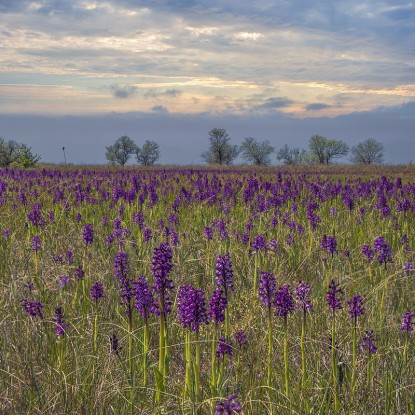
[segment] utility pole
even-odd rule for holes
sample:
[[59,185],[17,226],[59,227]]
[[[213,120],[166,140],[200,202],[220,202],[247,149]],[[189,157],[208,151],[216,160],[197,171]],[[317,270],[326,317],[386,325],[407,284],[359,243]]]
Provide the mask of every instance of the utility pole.
[[64,157],[65,165],[66,166],[67,165],[65,151],[65,147],[62,147]]

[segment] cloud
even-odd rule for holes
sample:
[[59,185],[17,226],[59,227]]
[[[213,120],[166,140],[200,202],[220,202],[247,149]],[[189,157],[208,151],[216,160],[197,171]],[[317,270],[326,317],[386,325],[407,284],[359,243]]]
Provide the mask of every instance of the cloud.
[[112,92],[114,98],[124,99],[133,97],[137,92],[137,87],[130,85],[132,86],[122,86],[115,84],[110,86],[110,88]]
[[309,111],[317,111],[329,108],[332,106],[327,104],[321,103],[311,103],[306,106],[305,109]]
[[163,97],[174,98],[179,97],[182,93],[182,91],[175,89],[168,89],[164,91],[151,90],[147,91],[144,95],[144,97],[149,98],[154,98]]
[[266,99],[264,103],[256,106],[255,108],[258,109],[276,109],[289,107],[293,102],[293,101],[287,98],[283,97],[272,97],[274,98],[270,98]]
[[151,110],[154,112],[161,113],[167,113],[169,112],[167,107],[160,105],[155,105],[157,106],[153,106]]

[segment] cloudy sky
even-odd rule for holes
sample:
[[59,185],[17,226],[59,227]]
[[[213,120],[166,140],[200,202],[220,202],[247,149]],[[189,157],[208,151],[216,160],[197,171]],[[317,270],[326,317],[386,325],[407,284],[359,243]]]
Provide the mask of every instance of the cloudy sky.
[[208,131],[213,127],[225,128],[236,145],[246,136],[269,141],[277,148],[285,145],[306,147],[310,136],[318,134],[346,141],[350,146],[371,136],[384,143],[387,163],[406,163],[415,159],[415,2],[399,0],[255,0],[111,0],[107,1],[61,0],[0,0],[0,136],[29,144],[45,161],[62,162],[62,145],[67,149],[68,157],[73,163],[105,163],[105,147],[113,143],[117,137],[127,134],[139,144],[147,138],[160,142],[163,163],[200,164],[200,154],[207,146]]

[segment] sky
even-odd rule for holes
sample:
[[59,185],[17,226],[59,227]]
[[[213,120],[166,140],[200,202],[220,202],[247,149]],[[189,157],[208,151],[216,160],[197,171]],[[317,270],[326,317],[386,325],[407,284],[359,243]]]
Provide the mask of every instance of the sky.
[[403,164],[415,160],[415,2],[398,0],[255,0],[111,0],[107,1],[65,0],[0,0],[0,137],[25,143],[42,156],[42,162],[63,162],[62,146],[70,163],[105,164],[105,148],[122,135],[129,135],[139,145],[149,138],[160,144],[162,164],[200,164],[200,154],[208,148],[208,131],[213,128],[225,128],[234,144],[240,144],[244,137],[253,136],[259,141],[268,140],[277,149],[285,145],[307,147],[310,136],[317,134],[344,141],[351,146],[368,138],[374,138],[384,144],[386,163]]

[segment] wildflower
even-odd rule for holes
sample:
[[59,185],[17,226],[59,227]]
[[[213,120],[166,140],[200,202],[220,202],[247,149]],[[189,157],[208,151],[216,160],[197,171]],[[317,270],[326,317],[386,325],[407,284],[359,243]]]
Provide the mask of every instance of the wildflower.
[[207,312],[204,291],[201,289],[197,289],[189,285],[184,285],[179,288],[177,302],[178,320],[182,325],[183,328],[188,328],[192,331],[198,331],[201,323],[208,324],[209,321]]
[[410,310],[408,310],[404,315],[402,321],[402,323],[400,329],[402,331],[411,332],[414,330],[415,322],[413,319],[415,317],[415,313],[414,313]]
[[414,271],[413,264],[412,262],[406,262],[404,266],[404,270],[403,272],[405,276],[407,276],[409,275]]
[[363,245],[361,250],[363,254],[369,261],[370,263],[373,260],[374,256],[374,252],[372,248],[368,245]]
[[248,345],[248,341],[247,336],[244,330],[239,330],[234,336],[235,339],[240,347],[245,346],[243,345]]
[[20,301],[25,311],[33,317],[39,316],[40,318],[44,318],[43,317],[41,309],[44,308],[44,304],[38,301],[32,302],[24,298]]
[[209,317],[217,324],[225,320],[225,310],[227,306],[227,298],[225,297],[223,289],[218,287],[214,290],[209,303]]
[[42,248],[42,244],[40,236],[33,236],[31,240],[31,250],[32,252],[36,252]]
[[374,342],[378,340],[377,339],[373,337],[373,330],[366,330],[366,334],[365,335],[362,339],[360,344],[361,346],[362,351],[363,350],[367,349],[368,350],[370,354],[376,354],[377,350],[377,348]]
[[231,415],[235,413],[241,413],[242,409],[238,401],[235,400],[236,396],[236,395],[232,394],[225,400],[227,401],[219,401],[216,407],[216,415]]
[[230,292],[234,290],[233,283],[233,274],[232,265],[230,259],[230,254],[226,252],[226,254],[218,256],[216,262],[216,273],[215,271],[216,276],[215,278],[217,282],[217,286],[224,288],[225,297],[228,297],[227,293],[229,288]]
[[62,307],[57,307],[55,310],[55,316],[53,319],[54,324],[55,322],[56,328],[56,335],[61,336],[63,336],[65,333],[66,325],[63,321],[63,316]]
[[104,293],[103,288],[103,286],[101,282],[96,282],[90,289],[90,294],[91,300],[96,302],[96,303],[101,299],[102,299]]
[[337,242],[335,237],[333,236],[329,236],[323,235],[323,238],[321,243],[321,247],[326,249],[329,255],[333,256],[336,251],[337,253]]
[[327,293],[327,302],[331,310],[342,309],[342,306],[340,300],[337,296],[337,294],[343,294],[343,290],[337,288],[339,284],[335,284],[334,280],[332,279],[329,285],[329,290]]
[[116,334],[114,332],[112,333],[111,334],[109,340],[110,340],[109,351],[110,354],[113,354],[117,356],[119,355],[119,350],[120,352],[121,348],[119,345],[119,340]]
[[85,224],[83,228],[83,239],[86,245],[90,245],[93,243],[94,233],[93,225],[91,224]]
[[172,304],[167,293],[173,291],[174,287],[172,280],[168,278],[173,267],[172,258],[172,248],[168,244],[160,243],[160,245],[154,249],[152,264],[152,274],[155,280],[155,283],[153,287],[154,291],[160,296],[160,305],[161,307],[160,312],[166,314],[170,314]]
[[85,275],[85,273],[83,269],[83,265],[81,263],[75,271],[74,276],[75,281],[76,280],[83,280]]
[[121,282],[125,279],[126,279],[130,271],[130,268],[128,260],[128,253],[121,251],[119,251],[116,255],[114,259],[113,267],[114,273],[114,277]]
[[357,294],[355,294],[352,300],[347,302],[347,306],[349,311],[350,318],[354,319],[356,323],[358,317],[364,314],[365,313],[365,309],[363,306],[363,300],[361,296]]
[[275,278],[272,272],[261,272],[261,275],[259,287],[259,294],[260,302],[267,307],[270,308],[274,299],[276,288],[276,283]]
[[374,244],[374,248],[376,252],[377,250],[378,256],[378,263],[380,264],[384,264],[385,268],[386,268],[387,261],[388,262],[393,262],[392,255],[392,251],[390,247],[384,240],[382,236],[376,238]]
[[64,274],[60,274],[59,277],[59,284],[60,288],[64,288],[68,283],[69,285],[70,280],[69,276],[68,276]]
[[299,280],[297,285],[294,290],[294,295],[296,302],[296,309],[302,309],[304,310],[308,309],[313,312],[314,312],[314,308],[312,303],[310,301],[310,294],[309,296],[310,290],[310,284],[308,284],[300,280]]
[[216,357],[220,358],[226,355],[232,356],[233,352],[232,345],[233,344],[227,343],[225,336],[221,336],[219,340],[216,352]]
[[267,249],[267,243],[263,235],[258,235],[253,241],[251,244],[251,249],[254,251],[266,251]]
[[290,290],[290,285],[286,285],[281,287],[277,290],[275,294],[274,305],[276,309],[276,315],[286,318],[289,314],[293,312],[295,307],[294,300],[292,293]]
[[134,292],[135,298],[134,306],[139,312],[142,318],[145,319],[149,317],[151,313],[158,314],[158,308],[153,296],[153,293],[149,287],[147,280],[144,276],[140,276],[137,281],[132,283],[134,288]]

